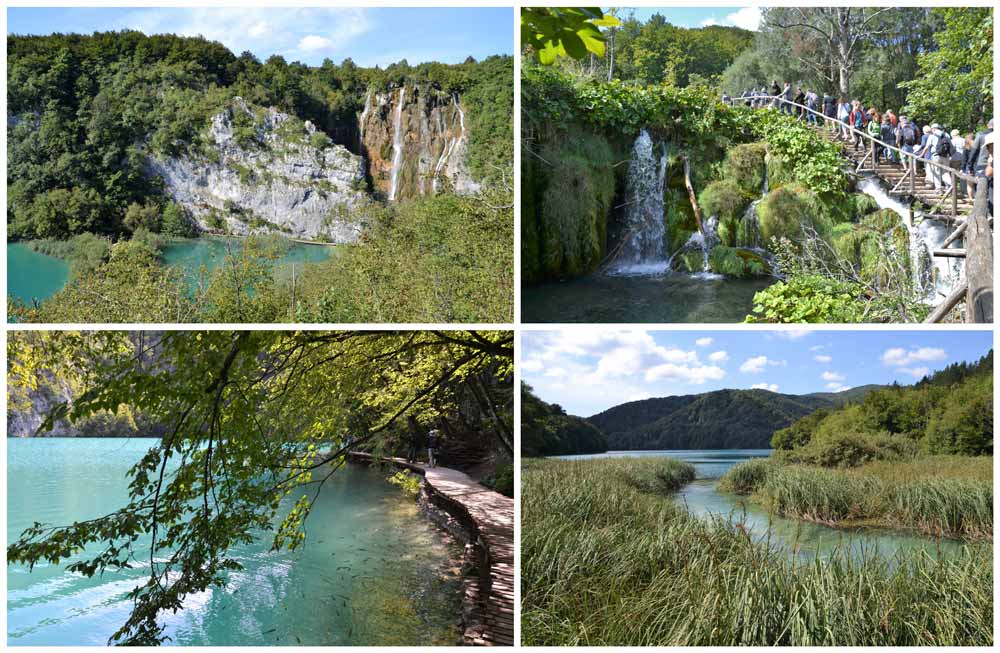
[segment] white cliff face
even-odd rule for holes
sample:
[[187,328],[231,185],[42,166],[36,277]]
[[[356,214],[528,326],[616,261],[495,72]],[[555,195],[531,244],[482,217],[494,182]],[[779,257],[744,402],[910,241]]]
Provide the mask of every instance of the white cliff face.
[[407,87],[388,92],[368,95],[359,118],[359,134],[368,159],[370,173],[375,186],[393,200],[442,192],[447,185],[460,194],[477,192],[480,186],[469,173],[466,161],[469,136],[465,113],[458,96],[422,87]]
[[150,159],[151,171],[162,178],[168,195],[191,211],[203,230],[218,230],[223,224],[229,232],[239,234],[281,232],[293,237],[341,243],[356,241],[362,226],[354,216],[354,209],[366,202],[364,160],[342,146],[333,144],[309,122],[302,122],[273,108],[255,111],[237,96],[229,106],[213,117],[204,151],[197,155]]

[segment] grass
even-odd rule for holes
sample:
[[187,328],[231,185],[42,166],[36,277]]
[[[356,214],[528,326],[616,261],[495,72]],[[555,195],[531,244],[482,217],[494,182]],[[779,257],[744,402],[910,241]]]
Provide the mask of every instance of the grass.
[[938,561],[922,551],[898,554],[893,559],[839,554],[806,565],[761,543],[727,522],[697,519],[663,495],[667,487],[679,487],[688,476],[685,466],[659,458],[571,461],[545,460],[526,462],[522,468],[522,644],[527,645],[795,645],[992,645],[992,555],[988,546],[968,545],[958,554]]
[[874,462],[849,470],[828,469],[814,466],[787,464],[766,460],[753,460],[734,466],[721,480],[719,489],[744,494],[753,494],[756,501],[783,516],[839,525],[862,524],[916,531],[930,535],[975,540],[992,540],[993,523],[992,458],[975,458],[956,456],[930,456],[901,462]]

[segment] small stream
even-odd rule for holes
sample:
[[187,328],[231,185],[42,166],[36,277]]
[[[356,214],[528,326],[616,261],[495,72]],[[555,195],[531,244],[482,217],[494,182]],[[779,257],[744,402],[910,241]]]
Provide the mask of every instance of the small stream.
[[741,524],[759,539],[781,547],[804,561],[815,559],[817,555],[825,557],[838,550],[844,550],[855,556],[874,550],[884,557],[891,557],[898,551],[922,549],[935,557],[959,552],[963,546],[961,541],[928,537],[883,529],[857,528],[836,528],[804,521],[771,515],[742,496],[718,491],[718,480],[735,464],[754,458],[768,457],[772,452],[768,450],[741,450],[614,451],[598,454],[561,457],[571,459],[629,456],[666,456],[687,462],[695,466],[696,479],[676,493],[675,500],[683,503],[692,514],[705,518],[718,518],[730,520],[735,524]]

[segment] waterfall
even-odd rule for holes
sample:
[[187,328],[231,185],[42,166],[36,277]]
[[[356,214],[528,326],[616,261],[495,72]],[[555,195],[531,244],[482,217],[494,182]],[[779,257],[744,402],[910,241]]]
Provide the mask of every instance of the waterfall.
[[365,127],[366,120],[371,108],[371,100],[372,94],[370,90],[366,94],[365,101],[362,113],[360,114],[359,123],[359,143],[363,144]]
[[664,241],[665,231],[663,194],[667,159],[666,145],[662,146],[660,158],[656,157],[652,140],[647,130],[643,129],[635,141],[629,166],[626,190],[627,205],[626,214],[626,238],[614,272],[620,274],[658,274],[667,271],[669,263],[664,252]]
[[397,199],[399,173],[403,160],[403,136],[401,128],[401,123],[403,107],[405,96],[405,86],[400,88],[399,97],[394,118],[393,155],[391,171],[390,190],[388,199],[391,201]]
[[874,198],[880,208],[888,208],[900,216],[909,234],[909,250],[911,262],[911,274],[915,289],[926,303],[936,306],[951,291],[964,272],[964,263],[962,259],[946,257],[933,257],[933,250],[940,248],[951,231],[949,227],[939,221],[927,218],[916,220],[908,206],[888,195],[876,179],[870,177],[862,180],[857,187],[860,191]]
[[438,177],[447,164],[452,154],[455,150],[460,142],[465,138],[464,117],[464,113],[458,101],[457,93],[453,95],[453,105],[456,109],[458,113],[460,129],[460,133],[456,138],[446,141],[439,159],[435,165],[432,186],[436,194],[438,190],[439,181]]

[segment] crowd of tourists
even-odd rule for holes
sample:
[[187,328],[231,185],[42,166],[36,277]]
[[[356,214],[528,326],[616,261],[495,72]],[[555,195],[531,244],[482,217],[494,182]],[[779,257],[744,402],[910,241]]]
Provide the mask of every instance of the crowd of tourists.
[[957,171],[970,176],[989,178],[992,194],[993,158],[993,119],[989,120],[987,129],[977,133],[962,133],[957,129],[948,130],[937,123],[921,124],[908,115],[898,115],[891,109],[880,111],[874,107],[865,107],[860,100],[849,101],[846,97],[837,98],[827,93],[820,97],[815,91],[792,87],[788,81],[781,86],[775,80],[770,88],[748,89],[738,98],[723,97],[724,101],[734,103],[741,102],[752,108],[772,108],[818,127],[821,119],[825,127],[835,138],[853,146],[856,150],[866,148],[862,132],[881,143],[874,152],[876,166],[883,163],[910,166],[909,157],[901,156],[900,151],[913,154],[929,186],[943,193],[951,192],[952,185],[957,183],[959,193],[973,197],[976,189],[948,171]]

